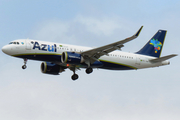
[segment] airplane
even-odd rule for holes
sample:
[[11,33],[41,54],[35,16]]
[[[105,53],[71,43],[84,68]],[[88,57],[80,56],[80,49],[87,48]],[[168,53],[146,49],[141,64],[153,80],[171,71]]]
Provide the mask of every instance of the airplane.
[[94,68],[102,69],[115,70],[134,70],[146,68],[157,67],[170,64],[171,63],[167,60],[173,57],[177,56],[177,54],[173,54],[166,56],[160,58],[167,30],[158,30],[156,34],[150,39],[144,47],[137,52],[134,53],[122,52],[121,49],[124,45],[126,43],[133,40],[138,37],[143,27],[143,26],[132,36],[127,38],[110,44],[95,48],[87,47],[57,43],[41,41],[37,40],[27,39],[18,39],[11,42],[9,44],[2,47],[2,51],[6,54],[15,57],[21,58],[24,60],[24,64],[21,69],[25,69],[27,68],[26,64],[28,59],[33,60],[43,61],[40,67],[42,73],[47,74],[54,75],[58,75],[64,71],[68,68],[73,71],[73,75],[71,76],[72,80],[77,80],[78,76],[76,73],[77,70],[80,70],[80,68],[85,68],[87,74],[92,73]]

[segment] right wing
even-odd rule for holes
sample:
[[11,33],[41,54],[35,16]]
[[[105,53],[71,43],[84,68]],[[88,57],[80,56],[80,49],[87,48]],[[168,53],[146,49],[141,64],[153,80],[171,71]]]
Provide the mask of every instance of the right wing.
[[[113,43],[100,47],[88,50],[81,53],[81,54],[85,60],[85,61],[88,65],[91,63],[91,64],[98,60],[101,56],[105,55],[109,55],[107,54],[118,49],[120,49],[125,46],[123,44],[132,40],[136,38],[137,38],[143,27],[142,25],[141,28],[132,36],[123,40]],[[91,62],[89,63],[86,62]]]

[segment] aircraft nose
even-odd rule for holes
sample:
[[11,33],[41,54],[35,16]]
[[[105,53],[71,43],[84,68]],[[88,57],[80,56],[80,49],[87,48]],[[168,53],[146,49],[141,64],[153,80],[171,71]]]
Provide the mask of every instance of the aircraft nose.
[[6,54],[10,53],[9,52],[9,47],[7,45],[2,47],[2,51]]
[[5,54],[6,49],[5,45],[4,47],[3,45],[2,50]]

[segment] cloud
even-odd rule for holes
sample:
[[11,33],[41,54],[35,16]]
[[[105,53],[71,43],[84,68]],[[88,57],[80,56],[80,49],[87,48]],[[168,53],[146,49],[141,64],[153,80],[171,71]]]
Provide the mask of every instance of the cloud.
[[63,39],[61,40],[67,39],[67,35],[66,35],[69,29],[70,25],[66,22],[64,22],[56,20],[49,20],[51,21],[46,21],[39,25],[34,29],[33,28],[33,33],[36,39],[49,40],[49,41],[54,40]]
[[85,26],[88,31],[93,33],[99,35],[109,36],[113,34],[113,33],[116,29],[120,29],[121,27],[121,26],[115,19],[111,18],[101,18],[99,19],[91,17],[84,17],[81,15],[77,16],[77,17],[75,21],[80,23]]
[[150,104],[145,104],[137,101],[131,100],[131,102],[125,105],[121,105],[117,102],[113,102],[108,96],[102,96],[101,98],[93,100],[95,98],[88,98],[88,97],[73,91],[77,89],[72,89],[64,86],[60,83],[56,81],[46,81],[38,82],[32,81],[34,82],[13,82],[6,87],[0,89],[0,93],[1,97],[0,102],[0,118],[8,120],[23,120],[25,119],[30,120],[38,120],[42,119],[47,120],[51,119],[54,120],[58,119],[73,120],[71,119],[80,120],[84,119],[89,120],[93,120],[91,119],[97,120],[102,119],[107,120],[111,119],[116,120],[122,119],[129,120],[135,119],[142,120],[146,119],[149,120],[153,119],[156,120],[162,119],[167,120],[169,119],[178,120],[179,116],[179,109],[175,107],[167,107],[165,100],[161,95],[157,98],[152,100]]
[[[121,39],[124,39],[124,37],[128,37],[135,33],[140,26],[134,28],[130,27],[133,23],[132,23],[127,20],[126,19],[115,16],[107,17],[109,16],[103,17],[98,17],[78,15],[77,16],[70,20],[52,19],[43,22],[33,29],[32,28],[32,33],[30,38],[35,39],[58,42],[70,44],[90,46],[94,46],[97,45],[99,46],[103,44],[107,44],[112,43],[112,39],[114,42]],[[96,44],[92,43],[96,42]]]
[[[178,120],[180,116],[179,114],[180,108],[179,99],[179,75],[178,58],[171,59],[172,63],[170,66],[134,71],[120,71],[96,70],[90,75],[85,74],[84,68],[76,73],[79,74],[79,79],[75,82],[71,80],[72,71],[67,70],[59,76],[53,76],[42,74],[40,71],[40,62],[28,61],[28,68],[22,71],[21,67],[24,60],[7,57],[1,52],[0,87],[0,119],[11,120],[22,120],[26,119],[33,120],[55,120],[59,119],[68,120],[97,120],[101,119],[108,120],[110,119],[117,120],[121,119],[126,120],[153,120],[151,119],[158,120],[160,119],[167,120],[171,119]],[[30,38],[48,41],[63,43],[92,46],[102,46],[133,35],[139,27],[143,24],[144,28],[139,38],[127,44],[123,50],[124,51],[129,50],[133,51],[135,48],[139,49],[150,39],[157,29],[168,29],[166,45],[163,49],[168,54],[178,51],[178,36],[179,27],[178,24],[179,18],[177,13],[173,14],[170,12],[167,14],[161,14],[161,17],[155,12],[160,13],[159,9],[150,8],[155,11],[149,10],[150,15],[145,11],[138,12],[130,7],[124,6],[120,1],[118,5],[115,1],[113,4],[117,5],[116,9],[111,9],[113,5],[106,5],[110,8],[105,7],[101,10],[99,10],[99,5],[103,3],[99,2],[95,9],[91,5],[87,4],[85,5],[90,8],[90,12],[93,8],[95,13],[87,14],[81,14],[75,15],[70,19],[64,19],[64,16],[60,16],[55,19],[49,19],[36,24],[32,30]],[[145,9],[139,7],[144,5],[136,4],[135,8]],[[146,3],[146,9],[151,6],[150,5]],[[102,11],[95,15],[96,10]],[[7,34],[8,37],[10,32],[14,33],[10,30]],[[109,14],[105,14],[99,15],[99,13],[107,13]],[[32,21],[29,17],[27,21]],[[39,12],[38,16],[42,17]],[[34,19],[34,15],[30,17]],[[53,7],[56,11],[54,13],[58,11]],[[31,28],[26,26],[25,28]]]
[[[3,79],[1,79],[0,96],[0,118],[8,120],[25,120],[23,119],[32,120],[38,120],[42,119],[47,120],[51,119],[54,120],[59,119],[72,120],[70,119],[80,120],[84,119],[91,120],[97,120],[102,119],[107,120],[112,119],[117,120],[121,119],[128,120],[132,120],[136,119],[141,120],[145,119],[150,120],[154,119],[157,120],[162,119],[167,120],[171,119],[178,120],[180,116],[179,115],[180,110],[178,104],[179,99],[178,92],[179,87],[177,83],[166,76],[164,76],[158,72],[164,69],[164,72],[169,72],[163,68],[153,69],[148,70],[128,71],[124,72],[120,71],[98,70],[94,70],[93,74],[87,75],[82,68],[82,70],[77,72],[81,78],[74,82],[69,77],[73,74],[68,70],[59,76],[54,76],[42,74],[39,69],[40,62],[28,61],[28,69],[24,70],[21,69],[21,61],[17,59],[13,59],[16,64],[12,63],[9,63],[4,66],[0,72]],[[162,78],[155,79],[154,76],[161,76]],[[6,68],[11,68],[10,70]]]

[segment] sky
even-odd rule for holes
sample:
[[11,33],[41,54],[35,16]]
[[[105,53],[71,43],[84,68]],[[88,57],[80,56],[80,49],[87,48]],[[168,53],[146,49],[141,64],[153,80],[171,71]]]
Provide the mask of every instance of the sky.
[[[7,120],[55,120],[59,119],[68,120],[97,120],[101,119],[106,120],[145,120],[157,120],[161,119],[166,120],[179,120],[180,116],[180,97],[179,93],[180,89],[179,56],[170,59],[170,65],[155,68],[127,71],[115,71],[95,69],[93,73],[89,75],[86,74],[84,68],[77,72],[80,78],[76,81],[71,80],[72,71],[68,70],[57,76],[42,74],[40,70],[41,61],[28,61],[26,70],[22,70],[23,60],[9,56],[0,51],[0,119]],[[25,38],[54,42],[94,47],[102,46],[131,36],[143,25],[144,27],[138,38],[126,44],[121,51],[135,52],[142,48],[151,37],[160,29],[167,30],[166,39],[161,56],[172,54],[180,54],[179,46],[180,42],[180,38],[179,34],[180,30],[180,1],[176,0],[125,0],[85,0],[68,0],[64,1],[60,0],[0,0],[0,46],[1,48],[12,40],[19,39],[27,39]]]

